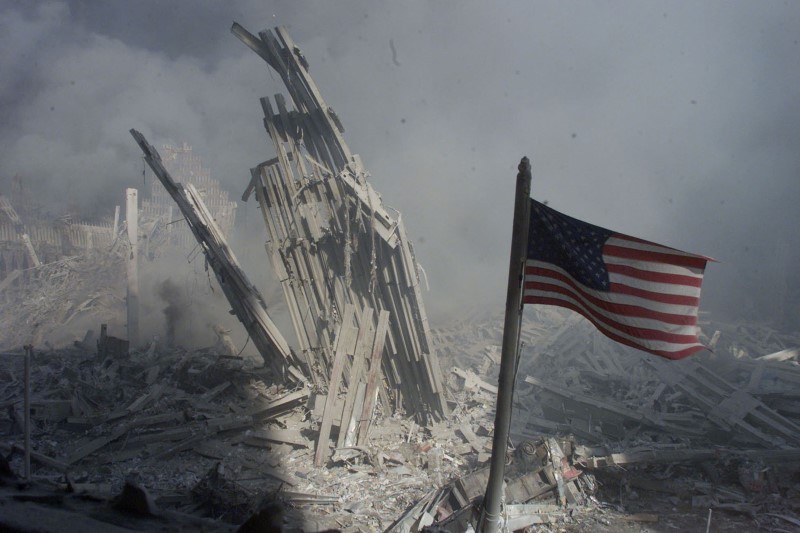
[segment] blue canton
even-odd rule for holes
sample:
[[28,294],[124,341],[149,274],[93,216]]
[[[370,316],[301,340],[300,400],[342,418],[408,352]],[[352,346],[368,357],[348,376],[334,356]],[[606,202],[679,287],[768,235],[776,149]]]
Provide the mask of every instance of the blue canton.
[[609,291],[609,275],[602,258],[602,250],[605,243],[614,232],[567,216],[531,199],[531,210],[528,249],[528,258],[554,264],[569,273],[572,278],[589,288],[604,291]]

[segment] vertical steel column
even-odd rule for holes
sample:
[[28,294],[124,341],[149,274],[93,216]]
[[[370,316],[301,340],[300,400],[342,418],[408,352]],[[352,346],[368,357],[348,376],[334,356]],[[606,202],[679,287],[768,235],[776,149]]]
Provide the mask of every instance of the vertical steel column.
[[129,188],[126,192],[126,212],[127,234],[130,244],[130,252],[126,260],[127,284],[127,324],[129,344],[132,350],[137,344],[139,332],[139,295],[138,272],[138,193],[137,189]]

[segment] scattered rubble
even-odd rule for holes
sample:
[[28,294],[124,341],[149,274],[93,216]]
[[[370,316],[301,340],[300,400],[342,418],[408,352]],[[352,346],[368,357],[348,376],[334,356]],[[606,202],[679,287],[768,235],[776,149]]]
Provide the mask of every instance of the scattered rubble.
[[[85,230],[80,254],[52,259],[30,244],[43,242],[1,196],[0,208],[15,226],[5,232],[0,324],[7,331],[0,369],[0,527],[18,531],[115,530],[463,532],[474,526],[487,483],[503,322],[498,315],[472,315],[456,324],[431,330],[425,313],[413,251],[399,214],[385,209],[359,158],[344,144],[342,125],[309,76],[307,60],[282,28],[253,35],[235,24],[232,32],[280,74],[295,106],[291,111],[281,95],[262,100],[266,127],[278,156],[254,168],[245,198],[255,193],[269,233],[268,254],[284,291],[300,350],[295,354],[269,317],[262,298],[240,268],[215,217],[232,226],[234,207],[225,198],[213,200],[219,214],[214,216],[195,186],[175,183],[156,150],[139,133],[133,132],[157,176],[178,206],[231,306],[264,359],[241,356],[223,325],[210,324],[216,345],[192,350],[154,338],[145,345],[110,335],[106,319],[122,308],[123,265],[139,258],[117,223]],[[665,362],[610,342],[578,316],[563,310],[531,307],[524,320],[502,519],[507,531],[638,531],[651,528],[727,531],[763,529],[787,531],[800,526],[800,402],[799,336],[752,324],[703,324],[713,354]],[[174,238],[167,229],[173,212],[161,201],[144,209],[146,246],[138,253],[153,260]],[[33,350],[31,401],[33,475],[20,477],[26,452],[22,344]],[[88,321],[101,328],[66,346],[47,345],[42,336],[60,326],[75,331]]]
[[[463,353],[465,364],[451,373],[452,415],[442,422],[421,425],[408,418],[390,415],[376,417],[365,444],[338,448],[324,467],[314,467],[314,438],[323,416],[323,395],[306,387],[288,389],[265,381],[272,373],[252,360],[223,355],[209,349],[189,351],[178,348],[163,351],[156,345],[124,355],[101,355],[86,345],[34,354],[33,437],[34,484],[39,492],[60,495],[68,508],[74,493],[111,503],[135,473],[135,483],[146,491],[162,519],[176,527],[189,515],[221,529],[241,524],[270,504],[282,506],[287,531],[418,531],[427,526],[443,531],[462,531],[484,491],[490,449],[494,402],[490,383],[496,367],[483,365],[498,338],[500,319],[496,317],[435,330],[432,338],[441,352]],[[713,508],[713,531],[792,528],[800,513],[800,449],[759,445],[734,427],[727,443],[716,432],[673,435],[643,419],[623,419],[624,438],[610,438],[598,430],[583,435],[539,427],[529,421],[538,404],[530,396],[553,392],[519,382],[513,446],[506,490],[506,514],[509,527],[534,524],[537,531],[636,531],[650,523],[692,530]],[[521,361],[520,375],[534,364],[546,382],[563,382],[558,373],[588,387],[599,403],[618,403],[614,379],[603,393],[597,380],[577,381],[586,358],[577,350],[559,352],[558,341],[601,350],[615,349],[592,330],[557,313],[533,311],[525,351],[553,340],[551,352],[542,352],[537,361]],[[4,357],[2,401],[6,418],[0,419],[4,455],[10,455],[10,470],[20,473],[21,439],[18,410],[21,397],[21,357]],[[714,360],[735,366],[753,361],[719,353]],[[640,356],[624,349],[607,357],[618,362]],[[735,331],[720,325],[721,340]],[[681,390],[666,386],[665,393],[669,398]],[[775,334],[776,342],[791,342],[793,338]],[[735,346],[754,350],[755,346],[739,340]],[[796,363],[782,361],[791,376]]]
[[113,249],[111,252],[96,252],[67,257],[24,270],[13,270],[0,284],[0,300],[2,304],[0,315],[0,326],[3,332],[0,349],[11,350],[30,343],[41,349],[52,343],[60,344],[74,339],[74,331],[85,330],[88,326],[109,318],[109,310],[124,308],[124,272],[122,255]]

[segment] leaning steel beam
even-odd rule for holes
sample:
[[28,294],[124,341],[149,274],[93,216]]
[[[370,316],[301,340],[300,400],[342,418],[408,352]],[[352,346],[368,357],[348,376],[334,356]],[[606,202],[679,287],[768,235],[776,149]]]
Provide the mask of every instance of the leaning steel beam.
[[286,341],[269,316],[262,297],[241,269],[236,258],[196,189],[190,184],[184,185],[175,182],[163,165],[159,153],[138,131],[131,129],[131,133],[145,154],[145,160],[177,204],[202,250],[235,314],[247,331],[266,363],[286,379],[293,381],[305,381],[307,375],[299,369],[300,364]]
[[[376,391],[381,404],[390,412],[398,405],[407,413],[425,420],[442,418],[448,413],[440,367],[429,343],[430,332],[422,296],[416,260],[400,214],[388,209],[368,180],[369,176],[360,158],[346,145],[340,120],[323,99],[309,72],[305,57],[283,28],[261,32],[256,37],[235,22],[231,31],[280,75],[291,101],[291,106],[281,94],[261,99],[265,128],[275,147],[275,157],[252,170],[246,195],[255,191],[268,232],[267,251],[282,285],[304,359],[315,372],[314,383],[328,384],[335,359],[335,337],[342,324],[342,313],[347,305],[375,310],[370,319],[375,327],[380,313],[387,310],[390,317],[379,372],[375,370],[366,409],[371,409],[371,395]],[[352,370],[366,362],[353,360],[346,365]]]

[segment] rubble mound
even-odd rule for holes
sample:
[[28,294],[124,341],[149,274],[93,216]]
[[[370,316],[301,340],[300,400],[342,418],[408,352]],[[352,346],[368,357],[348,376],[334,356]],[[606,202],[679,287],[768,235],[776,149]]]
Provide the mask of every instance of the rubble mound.
[[[46,513],[21,518],[12,510],[23,502],[93,521],[92,527],[137,527],[141,529],[231,531],[243,524],[266,525],[268,510],[281,508],[283,531],[464,531],[482,497],[491,449],[496,373],[502,329],[500,315],[476,316],[432,331],[433,344],[444,364],[451,365],[448,380],[450,417],[424,426],[405,416],[378,413],[365,445],[338,448],[322,467],[314,467],[314,442],[322,417],[323,392],[304,386],[285,388],[254,358],[245,359],[214,349],[191,350],[154,344],[129,354],[79,343],[60,350],[34,350],[32,370],[32,481],[22,482],[22,357],[6,356],[0,374],[2,451],[9,460],[0,493],[4,526],[21,530],[61,531],[46,524]],[[715,353],[682,363],[659,361],[615,345],[566,312],[530,310],[524,324],[504,510],[509,527],[539,531],[587,531],[696,530],[711,518],[712,531],[793,530],[799,522],[800,454],[791,429],[799,422],[794,387],[800,370],[790,351],[797,337],[750,325],[703,324],[715,343]],[[147,514],[113,510],[133,478]]]

